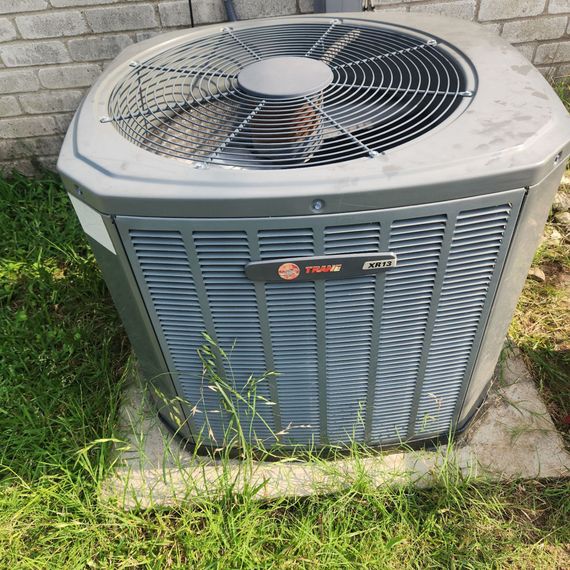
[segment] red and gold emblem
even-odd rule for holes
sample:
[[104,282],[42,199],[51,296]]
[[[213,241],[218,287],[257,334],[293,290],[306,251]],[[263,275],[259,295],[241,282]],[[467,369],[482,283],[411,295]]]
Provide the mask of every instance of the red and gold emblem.
[[285,280],[293,280],[297,278],[300,274],[300,270],[299,266],[294,263],[284,263],[278,267],[278,273],[281,278]]

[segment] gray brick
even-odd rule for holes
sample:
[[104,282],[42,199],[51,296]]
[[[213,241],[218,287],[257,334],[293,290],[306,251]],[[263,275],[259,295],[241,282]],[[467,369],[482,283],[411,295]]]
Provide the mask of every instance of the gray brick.
[[58,8],[74,7],[85,6],[96,6],[104,4],[109,4],[116,3],[121,0],[50,0],[52,6]]
[[566,26],[566,17],[539,17],[526,20],[509,22],[505,22],[503,29],[502,37],[513,43],[538,40],[553,39],[561,37],[564,33]]
[[436,3],[418,6],[413,5],[410,7],[410,11],[415,12],[421,12],[439,14],[462,19],[472,20],[475,12],[475,0],[461,0],[463,1],[458,1],[442,3]]
[[548,8],[549,13],[555,13],[553,14],[561,13],[565,13],[570,14],[570,4],[568,0],[550,0]]
[[46,116],[40,116],[36,117],[21,117],[6,119],[0,119],[0,139],[6,139],[32,137],[53,134],[55,131],[55,123],[52,117]]
[[138,43],[146,40],[156,36],[162,33],[162,31],[158,30],[148,30],[146,31],[136,32],[135,37],[135,41]]
[[83,92],[75,90],[73,91],[42,91],[31,94],[25,94],[20,96],[20,103],[25,112],[31,114],[39,114],[60,112],[75,111],[80,102],[83,97]]
[[376,7],[374,11],[384,13],[397,13],[408,12],[409,10],[409,6],[403,4],[399,6],[380,6]]
[[64,11],[44,14],[20,16],[15,19],[18,28],[23,38],[32,39],[67,36],[79,35],[88,31],[88,28],[79,11]]
[[479,15],[479,20],[496,20],[531,16],[539,14],[543,12],[545,5],[545,0],[481,0]]
[[28,176],[32,176],[37,173],[38,169],[37,168],[32,160],[25,159],[23,160],[4,162],[0,162],[0,172],[11,172],[12,170],[16,170],[21,173]]
[[56,136],[40,137],[36,137],[28,139],[19,139],[12,141],[0,141],[0,160],[12,160],[21,158],[50,155],[59,153],[63,138],[60,134]]
[[52,171],[56,171],[58,155],[53,155],[51,156],[43,156],[37,157],[37,161],[41,167],[45,168]]
[[519,52],[531,62],[532,62],[536,44],[532,43],[530,44],[519,44],[515,46]]
[[80,39],[73,39],[68,42],[68,46],[71,56],[74,61],[94,61],[114,58],[117,55],[127,46],[133,43],[131,38],[125,34],[96,37],[88,37]]
[[73,118],[74,113],[63,113],[54,116],[56,127],[57,132],[65,134]]
[[[160,3],[158,7],[159,11],[160,19],[162,26],[167,27],[187,26],[190,22],[189,4],[185,1],[179,1],[173,2]],[[194,17],[196,18],[197,14],[193,4]]]
[[562,65],[557,68],[556,77],[565,78],[570,77],[570,64],[564,64],[566,65]]
[[[176,27],[189,25],[190,19],[188,2],[185,0],[178,0],[171,2],[161,2],[159,5],[159,11],[161,23],[165,27]],[[195,24],[205,24],[225,21],[227,19],[225,10],[221,0],[193,0],[193,11]]]
[[50,89],[54,89],[80,87],[90,86],[101,73],[101,68],[95,64],[83,64],[79,65],[70,65],[62,67],[49,67],[39,70],[39,78],[43,86]]
[[47,42],[29,42],[3,46],[1,51],[2,57],[5,64],[10,67],[59,63],[63,63],[71,61],[68,53],[63,43],[58,41],[49,41]]
[[126,30],[139,30],[154,27],[158,25],[153,6],[150,4],[138,4],[131,6],[112,6],[94,9],[85,11],[85,15],[89,24],[94,32],[108,32]]
[[0,98],[0,117],[6,117],[18,115],[21,113],[21,109],[16,98],[13,96],[4,96]]
[[551,66],[539,66],[541,67],[537,67],[538,71],[549,81],[553,79],[556,71],[556,68]]
[[6,18],[0,18],[0,42],[10,41],[17,37],[16,31],[12,23]]
[[227,21],[227,15],[223,3],[219,0],[195,0],[193,3],[193,10],[195,22],[197,24],[206,24]]
[[372,0],[372,4],[374,7],[379,6],[407,3],[409,4],[413,2],[426,1],[424,0]]
[[4,71],[0,71],[0,93],[6,93],[29,92],[39,90],[39,82],[34,71],[29,71],[2,70]]
[[314,0],[299,0],[299,9],[301,13],[310,13],[314,12]]
[[495,34],[500,35],[502,28],[502,23],[496,22],[488,22],[486,23],[481,23],[480,25],[485,28],[489,30],[492,30]]
[[535,60],[535,64],[549,64],[570,61],[570,40],[558,43],[550,44],[544,44],[539,46],[536,53]]
[[296,0],[233,0],[239,20],[273,16],[295,14],[297,10]]
[[3,0],[0,3],[0,14],[17,13],[44,9],[48,7],[47,0]]

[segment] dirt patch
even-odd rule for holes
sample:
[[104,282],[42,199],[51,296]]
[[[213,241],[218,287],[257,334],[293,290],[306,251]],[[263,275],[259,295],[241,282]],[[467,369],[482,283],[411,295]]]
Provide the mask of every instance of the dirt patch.
[[[556,285],[565,279],[565,273],[565,269],[562,263],[558,261],[546,261],[540,265],[540,267],[544,273],[547,279],[547,283],[551,284]],[[570,277],[567,273],[566,277]]]

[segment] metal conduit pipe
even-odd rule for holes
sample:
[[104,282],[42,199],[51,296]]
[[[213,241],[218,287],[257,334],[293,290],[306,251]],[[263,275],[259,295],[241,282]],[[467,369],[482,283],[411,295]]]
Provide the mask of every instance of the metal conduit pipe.
[[226,11],[227,16],[229,21],[236,21],[238,20],[237,16],[233,2],[233,0],[224,0],[224,3]]

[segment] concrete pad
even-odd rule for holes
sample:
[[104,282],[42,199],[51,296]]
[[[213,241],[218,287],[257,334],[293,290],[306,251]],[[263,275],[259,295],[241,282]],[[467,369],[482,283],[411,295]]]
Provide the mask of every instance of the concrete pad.
[[356,458],[349,457],[333,461],[320,460],[263,462],[230,460],[222,461],[199,456],[184,450],[157,418],[149,404],[140,381],[135,381],[128,387],[121,413],[121,444],[117,446],[116,464],[111,476],[101,484],[101,499],[117,501],[125,508],[175,505],[205,495],[216,495],[231,482],[236,491],[251,492],[261,499],[331,492],[348,485],[363,473],[376,485],[414,482],[417,486],[428,486],[435,481],[442,466],[452,466],[466,476],[498,479],[562,477],[570,475],[570,455],[565,449],[563,439],[557,431],[518,351],[509,349],[507,358],[498,366],[489,396],[466,431],[451,445],[432,450],[368,453]]

